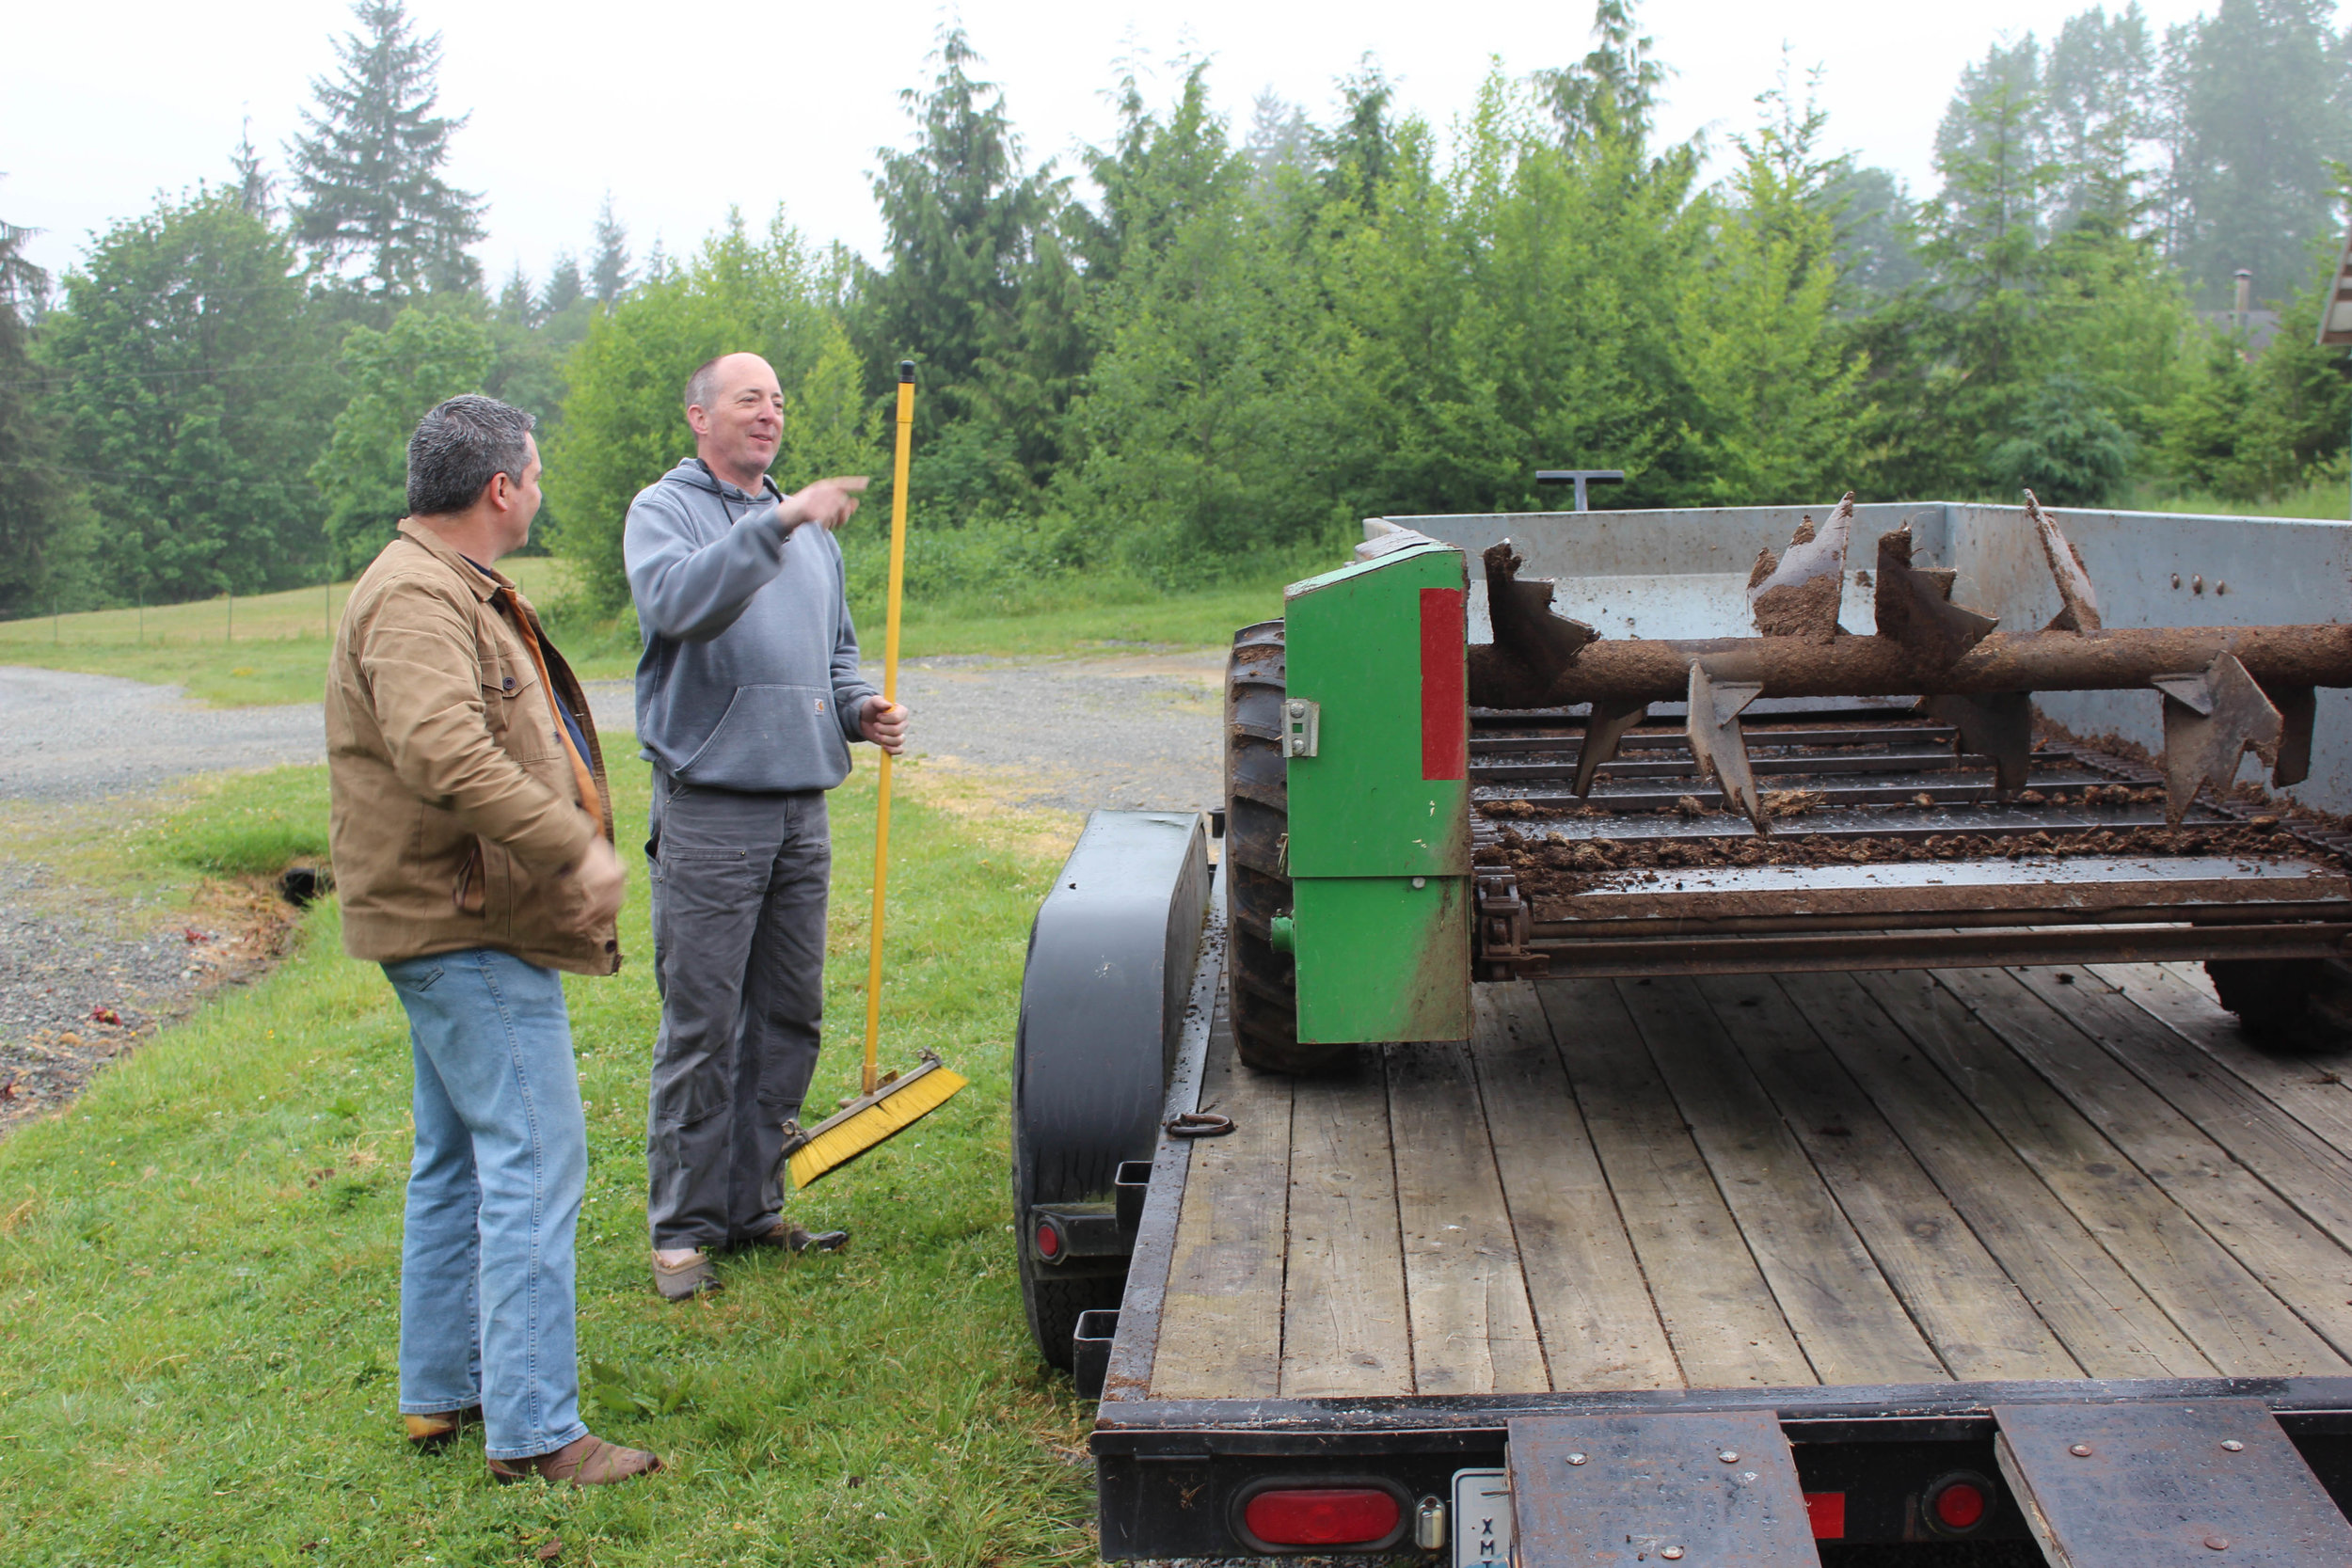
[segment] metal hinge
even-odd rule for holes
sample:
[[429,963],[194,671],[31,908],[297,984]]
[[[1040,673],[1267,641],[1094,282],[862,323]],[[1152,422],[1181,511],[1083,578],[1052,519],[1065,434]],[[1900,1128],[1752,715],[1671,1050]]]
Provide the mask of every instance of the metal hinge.
[[1291,757],[1311,757],[1318,754],[1320,708],[1319,704],[1311,700],[1292,698],[1285,702],[1284,755]]

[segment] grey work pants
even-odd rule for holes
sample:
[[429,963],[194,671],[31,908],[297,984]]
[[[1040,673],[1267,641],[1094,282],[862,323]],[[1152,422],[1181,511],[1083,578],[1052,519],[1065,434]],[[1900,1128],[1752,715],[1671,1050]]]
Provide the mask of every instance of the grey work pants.
[[819,1050],[830,850],[826,800],[821,791],[755,794],[699,788],[655,769],[648,847],[656,976],[662,1007],[650,1082],[647,1145],[651,1238],[655,1249],[736,1244],[766,1233],[779,1219],[783,1196],[776,1173],[786,1121],[799,1117]]

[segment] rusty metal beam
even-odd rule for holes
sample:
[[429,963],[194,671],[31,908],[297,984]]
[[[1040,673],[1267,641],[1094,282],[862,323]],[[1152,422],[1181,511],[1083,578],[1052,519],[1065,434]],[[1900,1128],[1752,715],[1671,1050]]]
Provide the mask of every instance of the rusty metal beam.
[[2297,687],[2352,687],[2352,626],[2109,629],[2089,634],[2066,632],[1993,633],[1958,659],[1940,667],[1889,638],[1847,636],[1824,645],[1795,639],[1603,640],[1585,646],[1548,687],[1532,691],[1508,680],[1491,681],[1475,656],[1471,662],[1470,702],[1486,707],[1549,707],[1590,702],[1623,705],[1681,701],[1688,691],[1690,665],[1702,662],[1712,681],[1758,685],[1767,697],[1888,696],[2146,689],[2160,675],[2207,669],[2227,651],[2266,689]]

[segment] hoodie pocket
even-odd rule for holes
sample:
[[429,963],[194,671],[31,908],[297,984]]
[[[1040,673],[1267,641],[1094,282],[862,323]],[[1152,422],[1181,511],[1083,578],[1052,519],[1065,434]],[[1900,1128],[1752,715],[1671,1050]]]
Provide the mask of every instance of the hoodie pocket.
[[740,686],[707,739],[678,771],[678,777],[694,784],[748,791],[773,791],[833,787],[847,772],[850,759],[830,689],[794,685]]

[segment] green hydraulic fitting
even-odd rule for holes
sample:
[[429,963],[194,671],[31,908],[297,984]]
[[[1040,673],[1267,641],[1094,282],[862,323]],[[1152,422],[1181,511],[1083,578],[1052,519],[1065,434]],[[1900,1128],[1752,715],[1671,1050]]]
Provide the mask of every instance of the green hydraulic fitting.
[[1291,955],[1295,951],[1295,921],[1293,916],[1286,914],[1278,914],[1269,919],[1269,943],[1277,953]]

